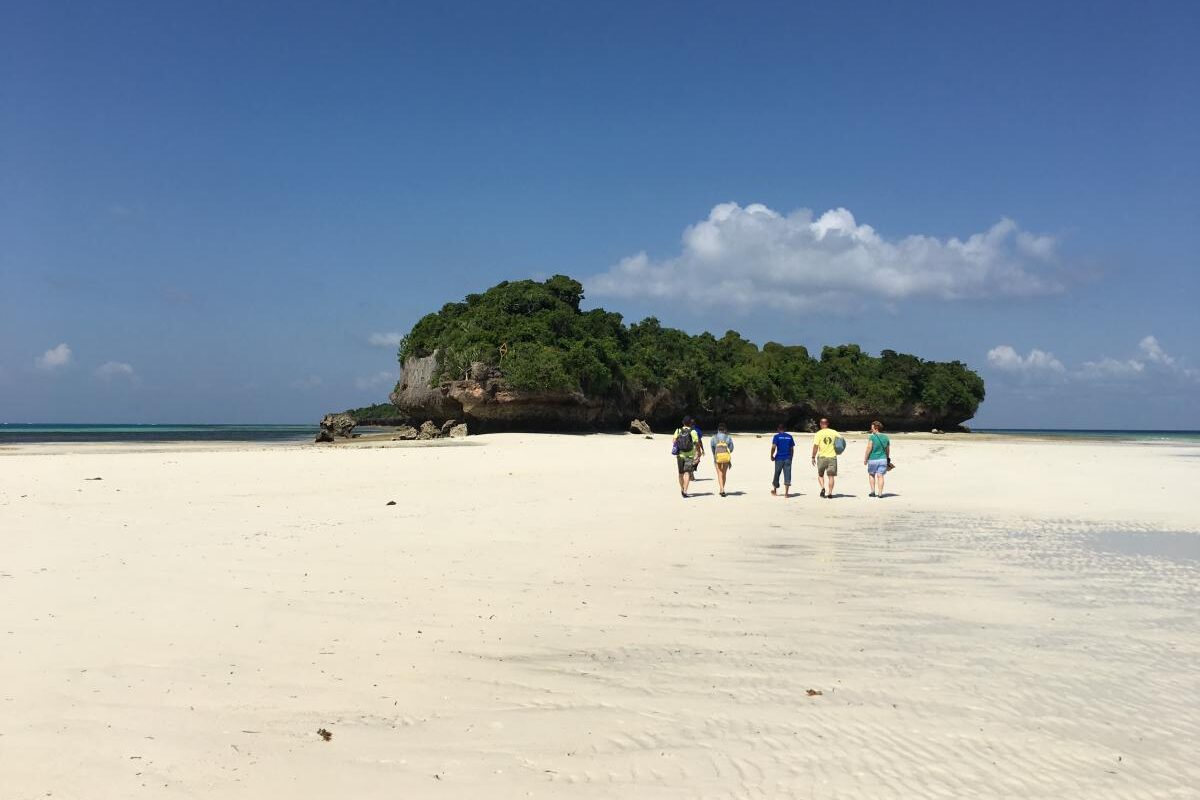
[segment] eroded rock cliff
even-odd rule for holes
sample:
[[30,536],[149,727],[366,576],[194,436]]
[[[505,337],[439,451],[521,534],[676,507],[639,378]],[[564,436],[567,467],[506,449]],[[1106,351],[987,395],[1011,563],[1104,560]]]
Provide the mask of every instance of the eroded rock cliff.
[[582,392],[524,391],[510,387],[497,367],[477,362],[471,365],[468,376],[460,380],[433,382],[438,372],[436,354],[421,358],[406,359],[399,384],[389,398],[405,417],[428,420],[440,425],[449,420],[465,420],[473,433],[508,431],[580,431],[627,430],[632,420],[644,420],[655,430],[672,430],[686,413],[697,416],[706,428],[721,420],[737,430],[768,430],[782,421],[795,430],[815,427],[817,419],[828,416],[836,427],[865,430],[873,419],[880,419],[888,430],[899,431],[957,427],[967,419],[936,416],[919,404],[905,405],[898,413],[882,414],[850,404],[819,404],[800,400],[789,403],[761,402],[748,397],[696,408],[666,389],[607,398],[590,397]]

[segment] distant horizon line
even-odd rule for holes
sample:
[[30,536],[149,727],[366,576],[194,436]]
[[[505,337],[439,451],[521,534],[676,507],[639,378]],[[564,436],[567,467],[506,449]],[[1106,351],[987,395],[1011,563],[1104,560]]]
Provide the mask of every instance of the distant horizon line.
[[[175,427],[184,426],[235,427],[320,427],[319,422],[113,422],[0,422],[0,427],[10,426],[45,427],[57,426],[86,427]],[[1189,433],[1200,434],[1200,430],[1175,428],[1065,428],[1043,427],[976,427],[967,426],[973,432],[1052,432],[1075,433]],[[365,424],[363,427],[376,427]]]

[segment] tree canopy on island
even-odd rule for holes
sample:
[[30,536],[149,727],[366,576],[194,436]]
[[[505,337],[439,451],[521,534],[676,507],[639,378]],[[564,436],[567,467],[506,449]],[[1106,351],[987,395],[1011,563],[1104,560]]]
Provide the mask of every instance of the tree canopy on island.
[[768,342],[761,349],[731,329],[718,338],[708,332],[693,336],[679,329],[663,327],[654,316],[627,326],[620,314],[599,309],[582,311],[583,284],[558,274],[545,281],[507,281],[423,317],[400,343],[399,360],[438,354],[438,380],[464,379],[475,361],[497,366],[513,388],[534,391],[578,391],[597,396],[615,396],[624,392],[667,390],[695,401],[697,408],[713,408],[743,397],[764,401],[851,405],[883,414],[897,413],[919,403],[938,416],[969,418],[985,397],[982,378],[959,361],[935,362],[885,349],[875,358],[854,344],[824,347],[817,359],[805,347]]

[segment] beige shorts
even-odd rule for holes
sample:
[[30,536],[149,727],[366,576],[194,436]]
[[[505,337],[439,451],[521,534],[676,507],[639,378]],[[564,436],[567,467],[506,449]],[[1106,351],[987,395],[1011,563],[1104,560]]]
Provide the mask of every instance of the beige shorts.
[[837,457],[817,457],[817,471],[819,476],[829,476],[833,477],[837,475]]

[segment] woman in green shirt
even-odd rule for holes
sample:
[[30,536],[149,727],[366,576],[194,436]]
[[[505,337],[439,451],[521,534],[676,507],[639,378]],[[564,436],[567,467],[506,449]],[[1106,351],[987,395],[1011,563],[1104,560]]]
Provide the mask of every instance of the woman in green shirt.
[[882,433],[883,427],[882,423],[878,420],[871,422],[871,431],[864,456],[864,463],[867,467],[870,489],[870,497],[883,497],[885,477],[890,463],[890,439]]

